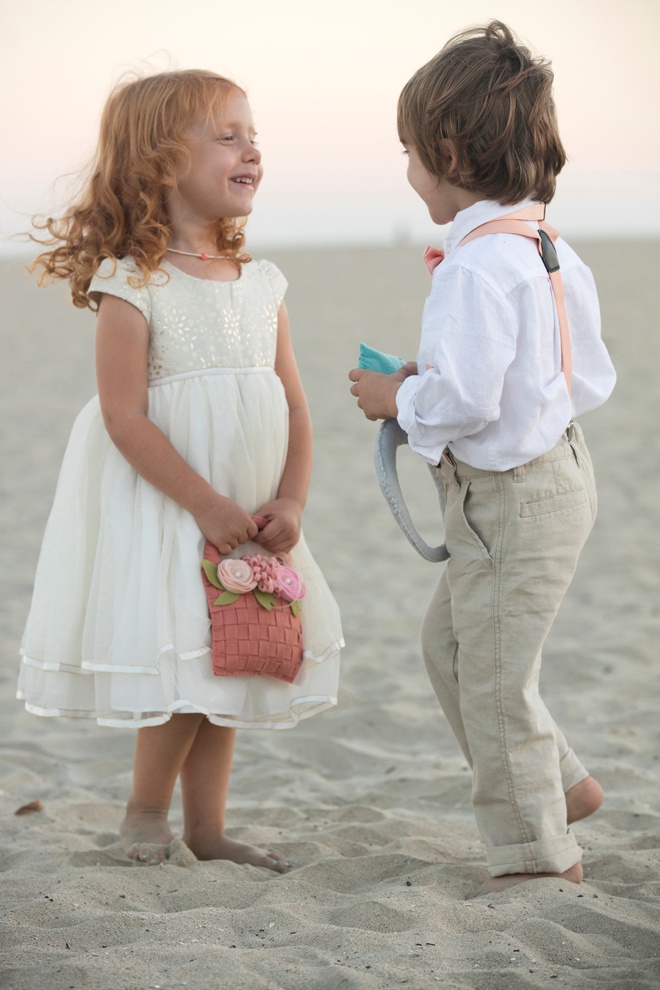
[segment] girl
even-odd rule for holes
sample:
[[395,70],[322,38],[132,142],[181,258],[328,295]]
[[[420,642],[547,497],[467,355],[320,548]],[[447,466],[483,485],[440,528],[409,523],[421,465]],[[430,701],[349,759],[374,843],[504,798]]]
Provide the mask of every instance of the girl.
[[369,419],[397,417],[413,449],[436,468],[445,492],[445,535],[449,558],[422,627],[422,649],[432,684],[452,728],[473,771],[473,807],[487,850],[489,877],[476,893],[491,893],[537,877],[558,876],[577,883],[582,879],[581,852],[568,825],[596,811],[603,792],[572,750],[538,694],[542,648],[596,516],[596,495],[590,458],[579,427],[571,419],[601,405],[613,390],[615,373],[601,337],[597,295],[590,271],[544,221],[545,204],[553,198],[556,176],[566,161],[553,107],[551,67],[519,45],[506,25],[497,22],[456,36],[408,81],[399,98],[398,130],[408,157],[408,179],[438,225],[453,222],[442,253],[426,256],[433,270],[432,288],[424,312],[418,361],[389,376],[355,368],[350,390]]
[[[119,85],[109,98],[102,119],[97,154],[83,196],[59,219],[45,222],[53,247],[37,258],[44,277],[70,280],[74,305],[98,310],[96,359],[99,394],[82,411],[73,427],[39,561],[32,606],[23,640],[19,696],[35,714],[97,718],[99,725],[138,726],[133,787],[120,833],[128,857],[153,864],[167,859],[173,846],[167,815],[177,776],[181,778],[185,843],[199,859],[223,858],[282,871],[288,866],[280,855],[233,841],[224,834],[224,815],[236,727],[285,728],[336,704],[339,648],[343,645],[337,607],[301,535],[301,518],[310,479],[312,430],[292,348],[284,296],[287,281],[272,263],[254,261],[243,251],[245,221],[263,173],[247,94],[232,81],[209,72],[192,70],[159,74]],[[307,588],[302,614],[305,662],[294,684],[265,677],[215,677],[210,666],[210,620],[200,567],[206,539],[222,554],[289,553]]]

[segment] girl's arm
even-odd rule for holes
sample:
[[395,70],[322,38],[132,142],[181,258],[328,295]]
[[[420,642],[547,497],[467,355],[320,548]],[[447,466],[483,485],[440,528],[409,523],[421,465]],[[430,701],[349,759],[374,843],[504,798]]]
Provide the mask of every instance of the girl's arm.
[[291,340],[289,321],[286,305],[282,302],[278,314],[278,331],[275,370],[283,384],[289,411],[289,431],[287,456],[276,499],[260,507],[255,514],[268,520],[257,539],[266,549],[274,553],[288,553],[296,544],[300,536],[302,510],[306,502],[311,476],[312,454],[312,431],[310,415],[296,363]]
[[233,501],[221,495],[186,463],[159,428],[148,417],[147,363],[149,336],[147,323],[141,313],[130,303],[109,294],[103,294],[98,311],[96,342],[96,368],[100,405],[108,434],[123,456],[141,476],[193,515],[204,535],[224,554],[257,534],[257,526],[250,516]]

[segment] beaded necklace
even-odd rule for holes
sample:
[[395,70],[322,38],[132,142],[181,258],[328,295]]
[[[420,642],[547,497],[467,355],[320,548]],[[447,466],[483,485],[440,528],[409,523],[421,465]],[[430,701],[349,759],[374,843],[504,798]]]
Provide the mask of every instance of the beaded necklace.
[[198,253],[196,252],[185,251],[168,247],[167,252],[175,253],[181,255],[196,257],[204,261],[211,260],[229,260],[227,255],[212,255],[205,252]]

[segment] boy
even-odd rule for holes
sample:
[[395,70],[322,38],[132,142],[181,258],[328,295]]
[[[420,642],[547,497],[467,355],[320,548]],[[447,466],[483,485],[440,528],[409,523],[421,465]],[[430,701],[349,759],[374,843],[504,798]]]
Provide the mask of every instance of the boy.
[[422,626],[422,649],[432,685],[473,771],[473,806],[486,851],[490,876],[473,897],[543,876],[558,876],[577,883],[582,879],[581,852],[568,824],[594,812],[602,803],[602,789],[577,759],[539,696],[541,650],[596,516],[596,495],[590,458],[574,417],[602,405],[614,388],[615,374],[601,337],[598,301],[590,271],[542,219],[566,157],[556,125],[550,64],[532,56],[500,21],[485,27],[457,35],[406,83],[398,104],[399,136],[409,157],[408,179],[437,224],[453,223],[442,252],[430,259],[433,287],[425,305],[418,361],[389,376],[354,368],[351,390],[368,419],[397,417],[413,449],[437,468],[446,493],[445,537],[450,557]]

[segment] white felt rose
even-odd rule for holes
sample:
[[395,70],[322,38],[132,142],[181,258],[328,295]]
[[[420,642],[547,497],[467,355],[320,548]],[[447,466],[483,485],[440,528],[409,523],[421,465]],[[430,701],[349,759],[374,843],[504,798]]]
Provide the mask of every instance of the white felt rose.
[[225,590],[235,594],[243,594],[252,591],[257,584],[250,564],[243,559],[227,559],[220,562],[217,569],[218,578]]

